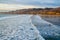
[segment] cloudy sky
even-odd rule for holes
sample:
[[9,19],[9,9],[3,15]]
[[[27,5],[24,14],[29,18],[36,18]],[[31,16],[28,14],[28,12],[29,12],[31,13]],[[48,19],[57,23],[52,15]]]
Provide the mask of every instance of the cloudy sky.
[[51,7],[59,7],[60,5],[60,0],[0,0],[0,10],[14,10],[18,9],[31,8],[38,8]]

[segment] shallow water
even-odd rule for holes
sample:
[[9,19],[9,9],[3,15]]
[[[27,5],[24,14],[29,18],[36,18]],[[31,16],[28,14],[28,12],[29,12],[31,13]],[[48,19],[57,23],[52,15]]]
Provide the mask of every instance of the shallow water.
[[11,16],[16,15],[18,14],[0,14],[0,17]]

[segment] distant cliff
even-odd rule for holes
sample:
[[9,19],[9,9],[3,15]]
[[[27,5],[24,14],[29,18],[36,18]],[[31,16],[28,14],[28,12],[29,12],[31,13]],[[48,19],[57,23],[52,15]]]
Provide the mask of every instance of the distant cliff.
[[0,13],[7,14],[35,14],[48,15],[60,15],[60,7],[56,8],[36,8],[24,9],[14,11],[6,12],[2,12]]

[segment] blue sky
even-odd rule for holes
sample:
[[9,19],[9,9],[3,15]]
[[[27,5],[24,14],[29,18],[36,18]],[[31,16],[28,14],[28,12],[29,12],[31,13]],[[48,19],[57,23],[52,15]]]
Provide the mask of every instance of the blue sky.
[[47,7],[52,6],[60,6],[60,0],[0,0],[0,3],[5,3],[14,4],[18,4],[29,5],[42,6],[46,6],[44,7],[49,6]]
[[0,10],[11,10],[15,9],[13,10],[17,9],[21,8],[19,9],[31,8],[39,8],[52,7],[60,7],[60,0],[0,0]]

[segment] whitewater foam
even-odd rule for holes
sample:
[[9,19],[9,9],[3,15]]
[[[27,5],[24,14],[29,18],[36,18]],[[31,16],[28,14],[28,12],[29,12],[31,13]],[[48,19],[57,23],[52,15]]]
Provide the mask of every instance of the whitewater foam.
[[35,28],[33,24],[32,23],[30,17],[31,19],[31,15],[18,15],[14,16],[4,17],[0,18],[0,40],[44,40],[44,38],[38,33],[40,33],[36,28],[36,26]]

